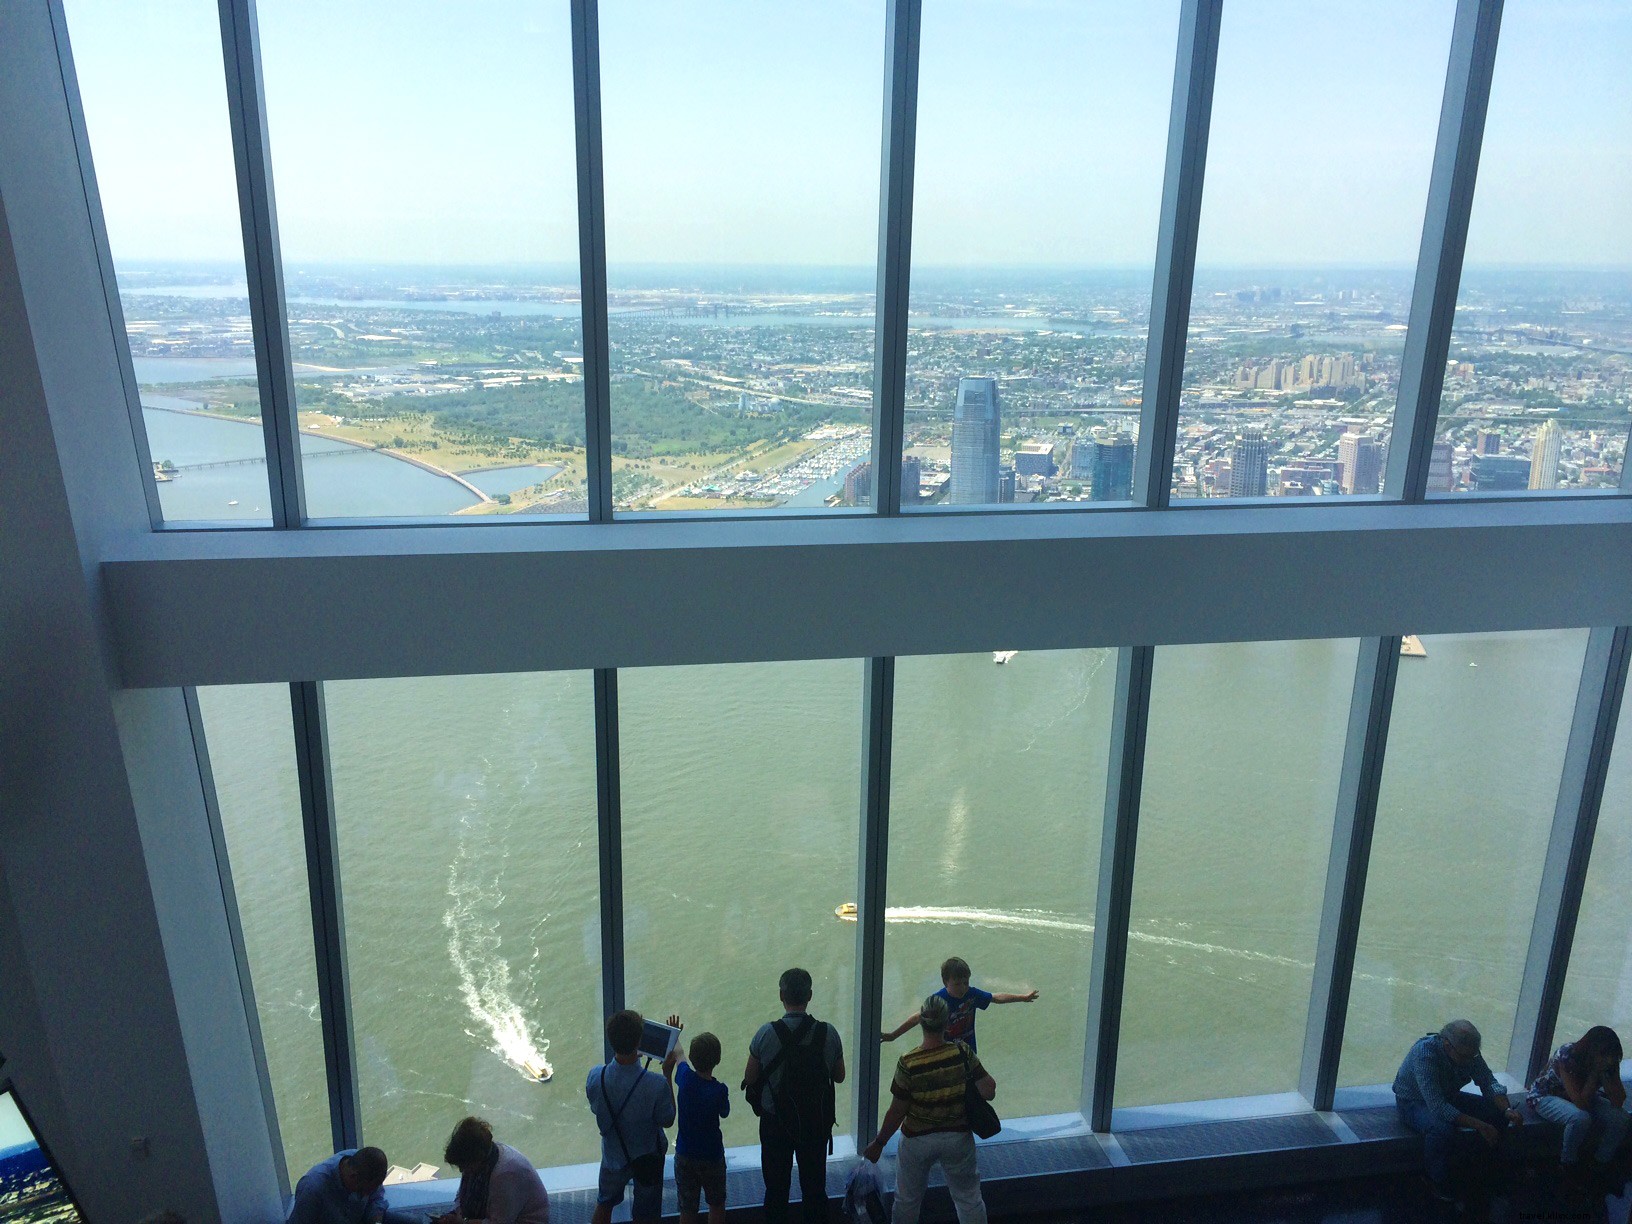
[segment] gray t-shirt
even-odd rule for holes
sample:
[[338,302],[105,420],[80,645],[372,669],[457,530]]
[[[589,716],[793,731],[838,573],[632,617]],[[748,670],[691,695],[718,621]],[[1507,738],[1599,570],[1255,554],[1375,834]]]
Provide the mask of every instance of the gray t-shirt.
[[[760,1027],[750,1044],[750,1052],[758,1061],[762,1074],[780,1050],[781,1042],[771,1022]],[[826,1027],[827,1036],[823,1053],[826,1067],[831,1077],[842,1058],[842,1044],[836,1026],[829,1023]],[[787,1012],[781,1019],[794,1034],[798,1034],[806,1014]],[[766,1091],[762,1096],[762,1113],[773,1116],[775,1112],[771,1091]],[[771,1078],[771,1086],[780,1082],[782,1071],[780,1066]]]
[[[674,1096],[663,1075],[643,1069],[640,1065],[613,1062],[591,1069],[586,1080],[586,1095],[602,1134],[602,1165],[610,1170],[622,1169],[639,1156],[652,1152],[666,1153],[668,1143],[663,1129],[674,1122],[676,1111]],[[617,1129],[613,1125],[613,1110],[619,1111]],[[603,1071],[605,1091],[603,1096],[602,1085]]]

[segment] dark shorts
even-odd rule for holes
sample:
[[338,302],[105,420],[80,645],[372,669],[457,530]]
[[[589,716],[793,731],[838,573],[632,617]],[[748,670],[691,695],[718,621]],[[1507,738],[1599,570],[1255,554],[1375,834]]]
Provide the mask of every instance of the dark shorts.
[[676,1155],[674,1159],[674,1176],[677,1190],[678,1208],[681,1212],[695,1213],[699,1211],[700,1198],[704,1193],[710,1207],[724,1207],[726,1200],[726,1163],[723,1159],[714,1161],[698,1160]]

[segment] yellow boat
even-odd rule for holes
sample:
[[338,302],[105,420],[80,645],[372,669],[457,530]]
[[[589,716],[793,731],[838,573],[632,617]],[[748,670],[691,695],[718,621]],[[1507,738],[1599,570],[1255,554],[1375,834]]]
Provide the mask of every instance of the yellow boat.
[[856,903],[848,902],[836,907],[834,912],[837,918],[850,921],[857,921],[858,911]]
[[553,1077],[553,1069],[546,1061],[525,1061],[521,1068],[523,1075],[532,1082],[539,1083],[548,1083]]

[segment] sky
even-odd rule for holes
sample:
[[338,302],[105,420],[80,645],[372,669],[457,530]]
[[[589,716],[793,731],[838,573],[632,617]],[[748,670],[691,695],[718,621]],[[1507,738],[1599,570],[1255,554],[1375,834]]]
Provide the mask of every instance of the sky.
[[[576,261],[576,172],[567,0],[259,0],[258,9],[279,226],[286,263],[517,264]],[[609,263],[870,265],[876,257],[885,0],[600,0],[603,125]],[[1037,265],[1148,267],[1153,259],[1175,55],[1178,0],[923,0],[913,258],[921,266]],[[1451,30],[1452,0],[1225,0],[1198,258],[1203,265],[1409,265],[1416,257]],[[1468,264],[1632,264],[1632,7],[1612,0],[1508,0],[1469,243]],[[115,260],[242,259],[215,2],[210,0],[64,0]]]
[[0,1093],[0,1151],[34,1142],[34,1137],[9,1092]]

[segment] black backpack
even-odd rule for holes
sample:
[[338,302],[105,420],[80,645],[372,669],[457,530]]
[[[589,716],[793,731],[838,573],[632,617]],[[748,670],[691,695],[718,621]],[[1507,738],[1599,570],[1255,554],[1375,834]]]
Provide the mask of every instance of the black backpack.
[[[762,1081],[768,1085],[777,1122],[797,1147],[817,1143],[831,1144],[836,1112],[835,1087],[825,1060],[828,1024],[805,1017],[797,1032],[780,1019],[772,1023],[781,1047],[764,1070]],[[772,1077],[778,1068],[781,1072],[779,1079]]]

